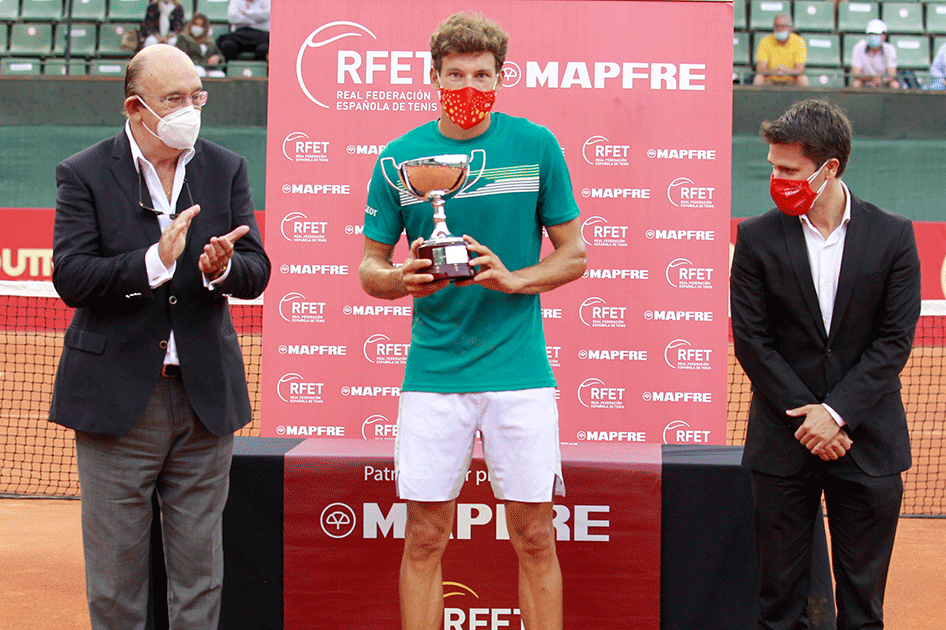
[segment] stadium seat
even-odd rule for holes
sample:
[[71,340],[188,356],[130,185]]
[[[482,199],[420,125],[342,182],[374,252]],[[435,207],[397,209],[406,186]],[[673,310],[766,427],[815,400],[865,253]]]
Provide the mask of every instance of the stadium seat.
[[196,5],[196,11],[205,14],[210,22],[224,22],[229,23],[227,12],[229,3],[228,0],[197,0]]
[[946,33],[946,2],[931,2],[926,5],[926,11],[925,28],[927,33],[934,34],[941,34]]
[[142,22],[146,13],[149,0],[110,0],[107,16],[109,21],[135,21],[139,24]]
[[733,43],[734,49],[733,53],[734,65],[749,65],[751,62],[749,39],[749,34],[745,32],[734,32],[733,37]]
[[863,40],[866,38],[866,34],[851,33],[843,34],[842,45],[842,65],[850,68],[853,55],[853,49],[858,42]]
[[[72,16],[74,20],[92,21],[101,22],[105,20],[106,14],[106,4],[105,0],[73,0],[73,11]],[[63,10],[65,15],[68,11],[68,3]]]
[[806,42],[807,54],[806,66],[836,67],[840,65],[841,60],[839,35],[835,33],[818,33],[816,34],[807,34],[803,35]]
[[0,57],[6,56],[7,52],[8,44],[8,28],[6,24],[0,24]]
[[63,4],[62,0],[22,0],[22,6],[20,15],[21,19],[30,20],[58,20],[62,19],[63,13]]
[[[43,75],[66,76],[64,59],[58,58],[46,60],[43,66]],[[69,68],[69,76],[83,76],[87,74],[87,62],[84,60],[76,60],[70,59]]]
[[208,26],[209,26],[209,31],[208,36],[215,41],[217,37],[226,33],[230,33],[230,26],[228,22],[210,22]]
[[227,64],[226,76],[229,78],[266,78],[268,74],[268,64],[264,62],[232,61]]
[[787,1],[774,0],[750,0],[750,13],[749,17],[751,30],[772,31],[774,19],[778,14],[785,13],[791,14],[791,2]]
[[43,56],[51,54],[52,44],[52,23],[30,23],[18,22],[11,25],[10,42],[10,55],[26,55],[30,56],[37,55]]
[[[71,41],[70,54],[78,56],[90,56],[95,55],[97,46],[97,25],[94,23],[87,23],[73,22],[71,29]],[[65,44],[67,25],[65,22],[57,24],[55,31],[54,49],[53,50],[55,54],[63,54],[65,51]]]
[[879,17],[879,5],[875,2],[863,2],[847,1],[838,3],[838,13],[837,18],[838,30],[844,32],[852,32],[865,33],[868,22],[871,20]]
[[794,8],[794,26],[799,31],[834,31],[836,26],[835,15],[835,6],[834,2],[823,0],[796,0]]
[[932,38],[931,59],[932,64],[932,59],[936,56],[940,48],[944,45],[946,45],[946,36],[941,35],[937,35]]
[[89,65],[89,75],[94,76],[116,76],[123,77],[129,60],[119,59],[93,59]]
[[812,87],[837,88],[841,88],[846,87],[846,79],[844,69],[833,67],[835,68],[806,68],[806,74]]
[[746,30],[748,24],[747,17],[747,13],[746,0],[734,0],[734,31]]
[[41,62],[39,58],[5,58],[0,61],[0,74],[7,75],[39,75],[41,72]]
[[884,2],[881,8],[881,15],[888,28],[888,33],[924,33],[923,16],[923,7],[921,3],[891,2]]
[[114,57],[127,57],[132,55],[134,51],[122,47],[122,40],[126,32],[136,29],[139,24],[131,23],[109,23],[100,25],[97,54],[101,56]]
[[897,49],[898,69],[912,69],[917,68],[924,69],[928,69],[931,64],[930,41],[929,37],[925,35],[892,35],[889,40]]
[[17,19],[19,15],[19,0],[0,0],[0,21],[13,21]]
[[751,84],[752,78],[754,75],[754,69],[748,66],[734,66],[733,71],[733,84]]

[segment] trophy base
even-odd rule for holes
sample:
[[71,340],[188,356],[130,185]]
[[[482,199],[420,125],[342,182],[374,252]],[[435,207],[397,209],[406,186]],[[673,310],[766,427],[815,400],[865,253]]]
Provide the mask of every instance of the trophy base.
[[435,280],[448,279],[452,281],[469,279],[475,276],[476,270],[468,264],[470,259],[466,246],[466,241],[458,237],[447,237],[425,241],[418,250],[418,257],[433,261],[432,265],[420,270],[420,272],[432,274]]

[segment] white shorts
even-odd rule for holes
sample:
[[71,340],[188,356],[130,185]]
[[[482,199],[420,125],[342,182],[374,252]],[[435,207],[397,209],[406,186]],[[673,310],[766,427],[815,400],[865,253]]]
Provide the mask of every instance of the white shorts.
[[558,416],[554,387],[498,392],[458,393],[402,392],[400,397],[395,459],[396,485],[399,498],[412,501],[435,502],[453,500],[458,496],[471,462],[476,434],[480,432],[494,495],[497,499],[533,503],[550,502],[553,494],[564,496],[559,443]]

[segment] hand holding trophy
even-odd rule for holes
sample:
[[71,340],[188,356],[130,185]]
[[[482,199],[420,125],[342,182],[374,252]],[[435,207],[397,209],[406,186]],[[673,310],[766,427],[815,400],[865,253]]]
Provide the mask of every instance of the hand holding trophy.
[[[418,250],[418,257],[432,260],[432,265],[419,271],[434,275],[434,280],[449,279],[453,281],[471,278],[477,273],[471,265],[466,243],[462,238],[451,235],[446,223],[445,198],[466,190],[480,179],[485,168],[485,150],[476,148],[471,155],[441,155],[407,160],[398,165],[391,157],[382,158],[382,173],[389,184],[398,191],[406,190],[408,194],[420,200],[429,201],[433,207],[434,231]],[[483,153],[483,164],[474,181],[467,183],[472,157],[478,152]],[[395,184],[388,176],[384,167],[385,161],[390,161],[397,171],[403,189]]]

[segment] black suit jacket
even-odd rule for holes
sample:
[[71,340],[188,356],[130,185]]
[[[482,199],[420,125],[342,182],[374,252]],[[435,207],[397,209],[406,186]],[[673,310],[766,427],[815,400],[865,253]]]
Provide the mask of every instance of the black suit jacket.
[[[185,175],[192,197],[202,208],[190,225],[185,248],[171,280],[154,290],[149,287],[144,252],[161,237],[157,217],[139,207],[139,182],[125,129],[116,135],[61,162],[56,169],[58,191],[54,233],[53,282],[61,298],[76,311],[64,339],[64,347],[55,381],[50,420],[74,429],[116,435],[127,433],[139,419],[158,381],[170,331],[174,332],[186,393],[201,422],[216,435],[232,433],[252,419],[240,345],[230,317],[227,295],[250,300],[260,295],[268,282],[271,264],[264,251],[252,204],[245,158],[209,142],[198,139]],[[215,292],[204,287],[197,259],[212,236],[221,236],[241,225],[248,225],[251,231],[236,242],[229,275]],[[179,194],[178,213],[191,205],[186,188]],[[141,184],[142,203],[152,206],[146,185]]]
[[753,390],[743,464],[762,473],[785,476],[798,472],[811,454],[793,435],[804,419],[787,417],[786,410],[809,404],[826,403],[844,419],[853,444],[847,455],[870,476],[896,474],[911,465],[909,439],[898,377],[910,354],[921,305],[920,265],[911,221],[890,213],[853,196],[830,332],[825,330],[812,276],[800,219],[786,216],[776,209],[739,223],[731,271],[731,307],[735,354],[752,383]]

